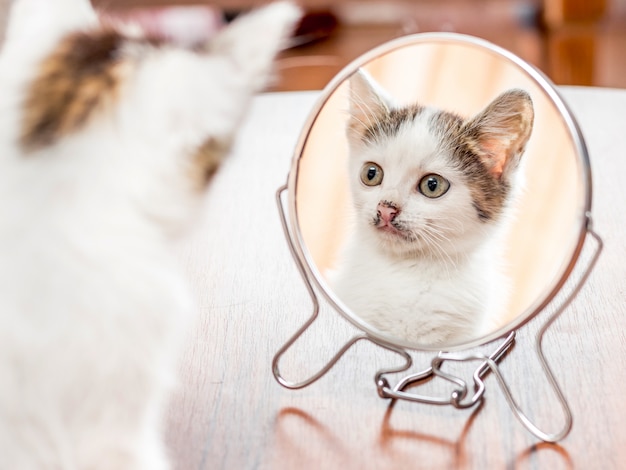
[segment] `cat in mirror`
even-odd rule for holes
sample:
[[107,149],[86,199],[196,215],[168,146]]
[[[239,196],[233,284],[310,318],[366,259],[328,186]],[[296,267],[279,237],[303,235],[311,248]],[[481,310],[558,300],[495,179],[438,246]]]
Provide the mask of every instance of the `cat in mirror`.
[[5,42],[0,57],[0,415],[0,467],[8,469],[131,469],[162,470],[170,468],[163,435],[167,397],[176,381],[179,354],[195,310],[193,296],[174,252],[175,243],[199,220],[208,184],[233,142],[255,92],[264,88],[270,79],[274,57],[285,46],[300,16],[298,7],[281,1],[237,18],[211,38],[189,47],[144,33],[139,25],[104,21],[87,0],[19,0],[14,2]]
[[514,202],[523,184],[522,157],[533,127],[534,111],[530,95],[519,88],[503,92],[473,117],[466,118],[449,111],[415,104],[401,105],[364,70],[360,69],[349,78],[349,113],[346,130],[348,140],[352,227],[330,278],[331,286],[338,299],[367,324],[389,337],[413,344],[435,347],[462,343],[480,337],[496,328],[510,289],[502,264],[502,235],[515,210]]

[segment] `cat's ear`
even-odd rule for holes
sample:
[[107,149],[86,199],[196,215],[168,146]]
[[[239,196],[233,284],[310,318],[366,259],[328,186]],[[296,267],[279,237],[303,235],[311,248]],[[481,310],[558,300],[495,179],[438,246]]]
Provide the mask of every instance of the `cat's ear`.
[[256,10],[237,19],[210,41],[210,53],[224,56],[236,63],[236,70],[243,75],[255,90],[259,90],[266,86],[270,76],[273,60],[277,53],[288,45],[286,43],[301,16],[301,10],[290,2],[277,2]]
[[507,178],[510,173],[518,167],[520,160],[531,134],[534,118],[533,103],[528,93],[520,89],[513,89],[503,93],[494,100],[482,111],[465,125],[463,134],[466,138],[470,147],[480,158],[491,174],[498,179]]
[[395,105],[394,101],[390,95],[363,69],[359,69],[349,78],[349,119],[347,129],[349,139],[361,139],[367,129],[375,125],[379,119],[387,114]]

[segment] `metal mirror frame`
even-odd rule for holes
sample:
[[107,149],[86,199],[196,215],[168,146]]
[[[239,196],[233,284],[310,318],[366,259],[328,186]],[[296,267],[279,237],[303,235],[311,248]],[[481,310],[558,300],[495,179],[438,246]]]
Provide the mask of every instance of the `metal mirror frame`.
[[[328,372],[348,349],[361,340],[368,340],[381,347],[401,355],[406,361],[402,366],[380,370],[374,375],[379,397],[439,405],[451,405],[457,408],[469,408],[482,400],[485,389],[483,378],[489,372],[494,374],[514,415],[534,435],[545,442],[557,442],[568,434],[573,423],[569,406],[545,358],[542,347],[544,334],[577,294],[591,272],[602,250],[602,239],[593,229],[591,216],[592,186],[590,161],[583,136],[570,110],[552,83],[544,74],[509,51],[484,40],[471,36],[453,33],[421,33],[392,40],[364,54],[352,62],[330,81],[323,91],[309,114],[297,143],[287,183],[276,191],[276,200],[288,246],[313,302],[313,314],[278,351],[273,359],[272,372],[279,384],[290,389],[300,389],[312,384]],[[505,60],[516,66],[540,88],[558,111],[570,135],[578,157],[584,191],[578,238],[569,262],[544,297],[536,300],[529,308],[503,327],[483,337],[447,348],[445,353],[439,348],[413,345],[387,337],[343,309],[340,302],[326,287],[319,272],[306,249],[298,221],[297,204],[298,171],[302,155],[312,129],[320,113],[334,92],[360,67],[383,55],[404,47],[429,43],[468,45],[480,48]],[[560,303],[536,334],[535,349],[546,376],[560,403],[566,420],[559,431],[551,433],[543,432],[525,415],[515,401],[506,382],[499,370],[498,362],[514,343],[516,330],[539,315],[561,290],[574,270],[587,239],[588,234],[594,245],[593,252],[568,295]],[[317,292],[345,319],[362,332],[348,340],[323,368],[302,382],[291,382],[282,376],[279,365],[281,357],[317,319],[320,306]],[[457,385],[449,397],[432,397],[404,391],[405,387],[425,381],[435,376]],[[408,350],[438,352],[427,369],[408,375],[392,387],[384,375],[407,371],[414,364]],[[473,375],[473,388],[466,381],[442,370],[443,363],[448,361],[461,362],[480,361]],[[496,342],[501,342],[492,354],[457,352]]]

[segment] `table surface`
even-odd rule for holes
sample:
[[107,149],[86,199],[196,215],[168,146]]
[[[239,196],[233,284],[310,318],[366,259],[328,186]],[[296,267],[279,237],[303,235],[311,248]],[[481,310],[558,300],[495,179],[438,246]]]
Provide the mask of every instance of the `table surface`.
[[[271,373],[273,355],[312,313],[312,303],[286,244],[275,202],[275,191],[285,182],[298,135],[318,92],[265,94],[257,97],[232,154],[214,180],[208,194],[202,223],[177,249],[197,293],[199,309],[196,325],[190,333],[181,362],[181,385],[171,400],[167,425],[167,441],[176,469],[412,468],[582,468],[623,468],[626,463],[626,403],[622,385],[626,383],[625,294],[626,264],[626,184],[622,183],[626,170],[626,90],[563,87],[562,92],[585,136],[591,158],[594,185],[593,216],[595,229],[603,238],[606,248],[581,293],[547,333],[543,347],[575,417],[571,433],[558,444],[542,443],[525,430],[513,416],[493,374],[487,377],[484,403],[468,410],[380,399],[372,377],[380,367],[402,363],[396,355],[363,341],[349,350],[328,374],[307,388],[291,391],[280,386]],[[556,431],[562,426],[563,413],[543,374],[533,347],[534,322],[519,332],[516,344],[500,364],[520,406],[546,431]],[[323,304],[321,315],[304,337],[286,354],[281,364],[288,379],[301,380],[316,371],[356,330]],[[430,355],[416,354],[418,370],[429,363]],[[439,385],[433,380],[432,389],[438,393]]]

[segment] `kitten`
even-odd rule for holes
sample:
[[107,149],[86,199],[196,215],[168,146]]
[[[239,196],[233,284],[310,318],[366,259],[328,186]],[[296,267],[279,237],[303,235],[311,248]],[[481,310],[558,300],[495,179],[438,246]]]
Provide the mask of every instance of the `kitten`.
[[193,309],[192,297],[171,251],[173,242],[198,215],[203,191],[229,147],[253,94],[267,83],[272,61],[300,16],[297,8],[287,3],[276,3],[237,20],[208,42],[187,50],[141,34],[137,27],[103,25],[87,0],[20,0],[13,9],[0,62],[0,420],[0,467],[8,469],[168,469],[160,428],[167,394],[174,382],[178,349]]
[[504,92],[473,118],[465,119],[453,113],[418,105],[400,106],[362,69],[350,78],[349,115],[347,126],[350,186],[354,212],[354,226],[331,283],[338,297],[360,318],[385,334],[416,344],[435,346],[463,342],[493,330],[495,317],[502,312],[508,283],[500,270],[499,238],[520,182],[520,160],[531,133],[534,113],[531,99],[525,91],[515,89]]

